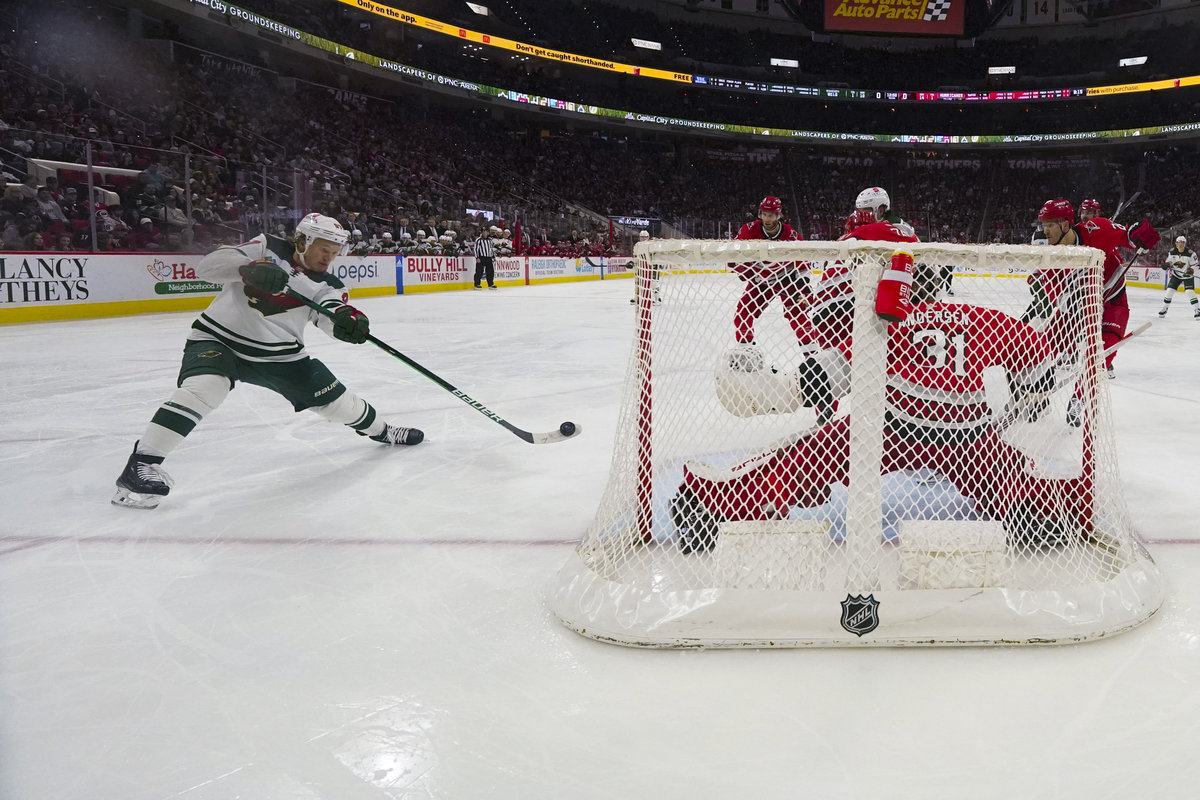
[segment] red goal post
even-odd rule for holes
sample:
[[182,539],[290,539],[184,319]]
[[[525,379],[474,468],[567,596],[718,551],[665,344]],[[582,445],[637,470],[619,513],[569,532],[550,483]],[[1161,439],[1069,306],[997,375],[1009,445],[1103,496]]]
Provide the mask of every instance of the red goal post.
[[[1129,520],[1120,485],[1100,334],[1102,254],[1092,248],[920,243],[659,240],[638,244],[632,347],[608,484],[593,523],[551,585],[550,606],[567,627],[599,640],[650,647],[714,647],[1002,644],[1072,642],[1115,634],[1147,620],[1162,603],[1162,579]],[[828,267],[848,268],[852,289],[852,356],[846,359],[845,388],[832,421],[821,426],[799,390],[806,354],[775,300],[754,325],[761,370],[733,369],[733,314],[745,285],[729,266],[759,261],[768,276],[799,269],[801,291],[820,293]],[[886,324],[875,315],[876,287],[897,246],[911,253],[921,276],[936,275],[939,293],[905,323]],[[949,334],[925,319],[962,323]],[[1040,293],[1052,301],[1028,321]]]

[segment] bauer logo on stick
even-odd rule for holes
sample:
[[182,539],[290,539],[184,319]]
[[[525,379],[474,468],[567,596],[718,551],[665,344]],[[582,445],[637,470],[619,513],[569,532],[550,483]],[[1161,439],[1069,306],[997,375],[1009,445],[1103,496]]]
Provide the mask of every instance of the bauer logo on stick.
[[865,597],[861,595],[848,595],[846,599],[841,602],[842,612],[840,623],[844,629],[860,637],[876,629],[879,623],[878,611],[879,603],[870,594]]

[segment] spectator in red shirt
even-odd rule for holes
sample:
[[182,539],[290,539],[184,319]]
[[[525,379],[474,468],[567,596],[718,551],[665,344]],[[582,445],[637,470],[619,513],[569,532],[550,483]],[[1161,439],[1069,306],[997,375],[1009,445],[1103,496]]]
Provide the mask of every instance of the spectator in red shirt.
[[129,236],[129,248],[135,250],[157,251],[162,249],[163,241],[162,235],[154,225],[151,219],[147,217],[140,218],[138,228]]

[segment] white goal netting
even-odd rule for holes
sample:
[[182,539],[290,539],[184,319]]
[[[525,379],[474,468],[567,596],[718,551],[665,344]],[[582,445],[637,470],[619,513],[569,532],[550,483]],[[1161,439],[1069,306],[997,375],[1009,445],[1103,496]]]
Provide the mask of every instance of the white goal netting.
[[[568,627],[596,639],[631,645],[697,647],[1041,643],[1075,641],[1117,633],[1146,620],[1162,602],[1161,582],[1154,563],[1134,535],[1118,477],[1101,342],[1101,253],[1089,248],[860,242],[729,242],[664,240],[637,245],[636,327],[609,481],[595,520],[551,588],[551,607]],[[903,322],[885,322],[875,312],[881,277],[901,277],[906,261],[913,275],[912,311]]]

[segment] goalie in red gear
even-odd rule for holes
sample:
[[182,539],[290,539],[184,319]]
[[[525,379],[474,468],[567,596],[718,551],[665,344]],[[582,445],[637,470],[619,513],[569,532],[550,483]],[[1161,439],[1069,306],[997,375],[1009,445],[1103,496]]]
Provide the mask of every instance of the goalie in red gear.
[[[940,474],[974,503],[976,513],[1003,521],[1014,542],[1030,546],[1061,540],[1080,518],[1087,501],[1084,484],[1076,479],[1060,480],[1033,477],[1025,470],[1027,457],[1000,438],[984,396],[983,369],[993,365],[1003,366],[1021,392],[1036,394],[1053,386],[1055,353],[1043,333],[998,310],[937,300],[944,286],[941,274],[921,263],[916,264],[913,287],[914,308],[906,319],[888,326],[886,415],[881,473],[928,468]],[[742,463],[721,480],[697,475],[694,466],[685,464],[683,484],[670,506],[683,553],[707,551],[715,544],[718,521],[785,518],[792,507],[816,507],[830,502],[831,485],[848,481],[850,417],[844,417],[810,431],[790,445]]]
[[[801,262],[788,261],[773,263],[758,262],[731,264],[731,269],[746,284],[736,306],[734,318],[735,339],[738,344],[730,353],[729,364],[732,370],[751,372],[764,369],[763,355],[755,348],[755,324],[772,298],[778,297],[782,303],[784,316],[792,329],[803,353],[815,348],[814,336],[807,312],[810,298],[809,265]],[[804,238],[791,226],[781,221],[782,203],[778,197],[768,195],[759,203],[759,220],[743,225],[735,238],[741,240],[800,241]]]
[[[817,344],[820,349],[800,364],[795,381],[804,389],[801,393],[803,405],[813,405],[819,425],[828,422],[835,410],[839,399],[845,394],[852,343],[851,326],[853,315],[854,296],[850,268],[839,263],[827,266],[813,295],[811,316]],[[902,243],[919,241],[911,225],[900,218],[892,208],[889,194],[880,187],[871,187],[860,192],[856,200],[856,209],[846,221],[847,233],[838,240],[870,240]]]
[[[1107,348],[1125,336],[1129,315],[1129,308],[1124,275],[1133,261],[1126,263],[1119,249],[1151,249],[1159,242],[1159,233],[1144,219],[1128,229],[1103,217],[1094,216],[1075,223],[1073,210],[1069,202],[1060,199],[1047,201],[1039,211],[1038,217],[1050,245],[1080,245],[1093,247],[1105,253],[1102,294],[1103,300],[1102,334],[1104,347]],[[1042,290],[1051,306],[1046,311],[1048,316],[1053,314],[1053,306],[1071,302],[1064,294],[1070,287],[1061,282],[1070,277],[1061,273],[1057,286],[1054,281],[1044,281],[1034,287]],[[1105,364],[1110,379],[1116,376],[1113,367],[1115,351],[1107,356]],[[1071,343],[1064,341],[1059,349],[1067,350]],[[1030,281],[1039,282],[1042,276],[1034,276]]]

